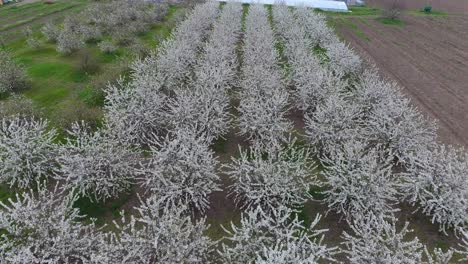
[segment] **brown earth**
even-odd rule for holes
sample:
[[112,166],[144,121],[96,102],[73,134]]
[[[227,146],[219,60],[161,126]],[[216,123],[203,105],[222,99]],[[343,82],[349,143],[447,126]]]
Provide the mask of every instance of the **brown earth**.
[[385,25],[371,17],[359,17],[349,18],[348,22],[336,25],[338,33],[361,55],[377,65],[383,75],[395,80],[404,88],[403,92],[409,96],[417,107],[429,117],[437,120],[439,127],[439,138],[443,143],[457,144],[468,146],[468,16],[432,16],[406,15],[401,18],[406,23],[402,26]]
[[444,11],[453,14],[468,14],[468,1],[464,0],[365,0],[366,3],[373,6],[386,7],[396,2],[399,5],[403,7],[403,9],[410,10],[421,10],[425,6],[432,6],[434,10],[440,11]]

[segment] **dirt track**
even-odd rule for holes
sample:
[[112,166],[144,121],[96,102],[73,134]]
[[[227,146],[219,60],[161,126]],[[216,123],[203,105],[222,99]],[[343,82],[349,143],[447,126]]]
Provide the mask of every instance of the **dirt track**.
[[402,5],[404,9],[411,10],[421,10],[425,6],[432,6],[433,10],[440,11],[444,11],[453,14],[468,14],[468,0],[365,0],[366,3],[373,6],[377,6],[384,7],[390,5],[396,1],[397,2]]
[[406,89],[402,90],[411,98],[416,106],[430,117],[437,119],[440,128],[439,133],[441,142],[468,146],[468,17],[458,16],[435,17],[431,16],[407,16],[402,18],[406,26],[395,26],[385,25],[371,18],[365,20],[356,18],[350,18],[352,23],[356,25],[368,39],[358,36],[353,30],[346,26],[340,27],[338,31],[357,51],[377,65],[383,74],[395,80]]

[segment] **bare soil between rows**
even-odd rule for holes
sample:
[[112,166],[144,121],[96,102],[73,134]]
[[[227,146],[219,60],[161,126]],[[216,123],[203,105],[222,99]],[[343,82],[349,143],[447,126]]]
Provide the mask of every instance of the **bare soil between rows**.
[[360,34],[356,34],[357,30],[345,25],[338,26],[338,34],[346,40],[362,56],[377,66],[383,75],[398,82],[404,88],[403,92],[412,99],[413,104],[421,111],[438,122],[439,128],[439,141],[450,144],[460,144],[468,148],[468,16],[422,16],[406,15],[401,18],[404,22],[404,26],[386,25],[381,23],[372,18],[350,18],[350,22],[358,28]]

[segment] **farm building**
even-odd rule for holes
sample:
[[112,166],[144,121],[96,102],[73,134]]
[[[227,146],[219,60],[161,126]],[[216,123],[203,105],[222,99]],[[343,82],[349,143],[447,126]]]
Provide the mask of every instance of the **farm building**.
[[15,0],[0,0],[0,5],[6,4],[11,2],[15,2]]

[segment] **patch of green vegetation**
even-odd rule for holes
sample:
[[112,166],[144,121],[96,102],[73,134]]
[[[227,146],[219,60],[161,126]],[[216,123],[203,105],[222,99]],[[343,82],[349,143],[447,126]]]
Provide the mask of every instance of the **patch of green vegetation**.
[[247,15],[248,14],[250,5],[248,4],[242,4],[243,9],[242,12],[241,27],[241,31],[244,32],[245,32],[245,22]]
[[330,62],[329,61],[329,59],[327,55],[327,51],[326,49],[321,47],[317,45],[312,50],[313,54],[319,58],[322,64]]
[[352,15],[357,16],[365,16],[378,15],[381,13],[381,9],[375,7],[367,6],[353,6],[349,7],[349,11],[350,10]]
[[51,8],[46,5],[36,2],[35,5],[31,5],[32,8],[24,9],[20,9],[18,8],[11,11],[4,14],[0,17],[0,21],[1,23],[8,24],[10,21],[21,20],[21,18],[30,17],[34,17],[37,13],[41,13],[45,11],[49,8]]
[[[276,38],[274,45],[276,50],[278,51],[279,58],[278,62],[279,66],[283,69],[286,76],[288,76],[291,70],[290,69],[287,58],[284,52],[284,48],[285,48],[284,44],[280,38]],[[272,5],[266,5],[268,13],[268,19],[270,24],[273,29],[275,26],[273,18],[273,14]]]
[[106,201],[107,202],[97,202],[93,201],[87,197],[81,197],[74,203],[73,207],[80,209],[80,214],[86,215],[87,219],[96,218],[96,225],[100,226],[106,223],[106,219],[111,218],[115,218],[119,217],[122,210],[123,205],[129,200],[132,194],[130,191],[129,193],[120,194],[119,198]]
[[239,225],[240,223],[241,215],[239,210],[232,210],[234,211],[225,212],[225,214],[213,216],[207,218],[207,224],[209,224],[209,228],[208,229],[205,233],[207,236],[214,240],[218,240],[223,238],[224,235],[226,235],[222,227],[226,228],[227,230],[231,230],[231,222],[235,224],[235,225]]
[[[19,19],[16,17],[8,18],[8,21],[11,21],[11,23],[4,23],[2,27],[0,27],[0,31],[8,30],[25,24],[30,23],[41,18],[48,16],[76,7],[80,5],[80,3],[66,2],[56,2],[51,7],[47,5],[43,4],[40,10],[35,10],[32,16],[29,16],[22,14],[19,15],[24,19]],[[42,13],[41,10],[45,10]]]
[[35,64],[28,68],[28,73],[31,78],[48,79],[52,78],[62,80],[66,82],[82,82],[87,79],[85,74],[75,69],[68,64],[59,62],[46,62],[42,63]]
[[426,12],[422,10],[411,10],[406,12],[413,15],[422,16],[448,16],[448,13],[441,11],[434,11]]
[[354,23],[353,23],[351,19],[346,19],[342,18],[344,19],[339,19],[337,23],[339,23],[346,26],[353,31],[354,34],[360,38],[366,40],[366,41],[370,41],[370,38]]
[[381,12],[381,10],[377,8],[368,6],[350,6],[348,8],[350,12],[338,12],[324,11],[319,9],[315,9],[315,12],[322,13],[327,15],[336,16],[368,16],[379,15]]
[[317,45],[317,47],[316,45],[313,49],[313,53],[318,56],[323,56],[325,55],[326,57],[326,49],[321,47]]
[[226,147],[227,139],[221,138],[220,138],[216,140],[212,146],[212,149],[217,153],[226,153]]
[[311,219],[309,215],[309,211],[305,204],[303,207],[299,208],[297,215],[299,220],[303,222],[303,226],[308,227],[312,223],[313,219]]
[[[77,118],[102,118],[99,108],[103,105],[102,89],[108,81],[112,81],[117,76],[127,73],[126,63],[132,60],[134,51],[131,47],[120,47],[116,52],[108,54],[101,52],[96,43],[88,43],[82,50],[70,55],[62,55],[56,51],[56,44],[47,42],[39,31],[43,23],[35,23],[31,28],[33,35],[41,41],[39,48],[32,48],[27,45],[26,39],[19,27],[18,32],[11,30],[4,36],[9,40],[6,44],[6,49],[10,50],[17,61],[25,66],[30,82],[30,87],[24,91],[25,95],[30,98],[43,110],[43,117],[47,118],[59,129],[67,125],[66,121],[72,121]],[[77,12],[81,9],[85,8],[90,1],[86,0],[68,1],[60,0],[51,5],[46,5],[42,2],[31,3],[13,8],[13,6],[4,6],[0,11],[0,20],[5,20],[9,23],[4,24],[0,23],[0,27],[19,22],[11,17],[18,17],[30,19],[39,14],[44,14],[44,17],[50,16],[49,22],[53,20],[57,23],[61,23],[66,13]],[[170,5],[164,21],[156,25],[147,33],[137,37],[136,41],[149,48],[156,48],[155,34],[161,34],[164,38],[168,37],[175,24],[172,18],[177,12],[183,12],[184,8],[176,5]],[[54,15],[44,13],[62,8],[72,4],[80,6]],[[84,70],[83,54],[88,54],[94,70]],[[88,121],[99,123],[98,119]],[[109,35],[102,38],[109,39]]]
[[102,52],[96,48],[95,51],[95,55],[99,62],[106,64],[108,63],[112,63],[119,59],[119,57],[123,56],[124,55],[124,51],[122,49],[118,49],[114,52],[110,53],[106,53]]
[[440,240],[437,240],[436,243],[436,248],[439,248],[445,251],[449,249],[450,247],[448,243],[444,241]]
[[57,104],[67,98],[70,92],[70,90],[63,86],[59,85],[39,86],[34,85],[29,90],[25,92],[25,95],[29,97],[37,103],[41,107],[47,108],[51,111],[53,111],[53,106]]
[[12,198],[15,196],[15,192],[6,184],[0,184],[0,202],[4,203],[8,202],[8,199]]
[[104,99],[104,94],[98,90],[88,86],[79,93],[79,96],[83,102],[90,106],[96,106],[100,107],[104,106],[104,102],[105,98]]
[[325,196],[323,193],[323,189],[318,186],[312,186],[309,190],[309,194],[313,197],[313,199],[318,200],[322,200],[326,197]]
[[381,17],[377,18],[376,19],[376,20],[383,24],[387,25],[396,26],[404,26],[405,24],[402,20],[398,19],[393,19]]
[[167,38],[171,35],[172,29],[176,26],[172,20],[176,15],[177,17],[178,12],[182,12],[185,11],[178,6],[174,5],[170,5],[164,22],[153,26],[151,30],[140,37],[141,40],[146,44],[151,47],[157,47],[161,41]]
[[25,5],[20,6],[14,5],[6,5],[0,6],[0,14],[2,17],[7,15],[8,14],[14,13],[23,12],[29,9],[33,9],[38,7],[39,6],[43,6],[44,4],[40,2],[35,2],[37,3],[33,3]]
[[369,25],[369,19],[362,17],[358,18],[357,18],[360,22],[366,25]]
[[332,29],[336,30],[336,29],[338,25],[338,20],[339,20],[338,18],[329,16],[326,22],[328,27]]
[[357,30],[353,32],[357,35],[355,36],[357,36],[362,39],[367,41],[370,42],[371,40],[364,32],[360,30]]

